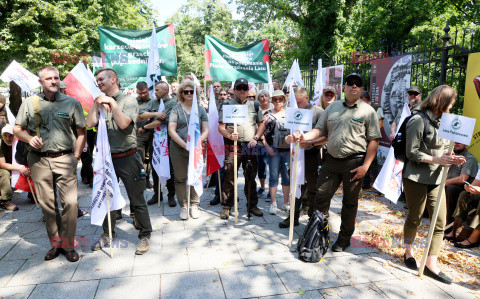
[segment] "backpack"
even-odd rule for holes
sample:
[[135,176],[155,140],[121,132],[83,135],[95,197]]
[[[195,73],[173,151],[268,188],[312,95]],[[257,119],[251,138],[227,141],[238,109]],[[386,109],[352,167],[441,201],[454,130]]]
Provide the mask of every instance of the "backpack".
[[424,130],[423,134],[422,139],[429,133],[430,125],[428,117],[425,113],[421,111],[415,110],[410,116],[406,117],[401,126],[397,134],[392,142],[392,146],[394,150],[394,155],[396,159],[402,162],[407,162],[406,151],[406,127],[409,121],[413,116],[418,114],[422,117],[424,124]]
[[[17,162],[18,163],[25,166],[28,166],[28,163],[27,158],[29,150],[28,148],[28,144],[21,140],[18,140],[16,147],[15,157],[14,157]],[[42,116],[40,113],[40,98],[36,95],[34,95],[30,98],[32,98],[32,104],[34,112],[34,121],[36,129],[36,136],[40,136],[40,127],[42,120]]]
[[305,262],[315,263],[320,261],[326,253],[329,247],[329,230],[328,217],[320,212],[321,211],[316,210],[313,214],[308,223],[305,230],[303,236],[299,239],[297,247],[298,255],[301,260]]

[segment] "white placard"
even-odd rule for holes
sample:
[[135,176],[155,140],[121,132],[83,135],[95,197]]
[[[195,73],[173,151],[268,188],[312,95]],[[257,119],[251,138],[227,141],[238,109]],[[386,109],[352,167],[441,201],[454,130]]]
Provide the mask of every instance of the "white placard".
[[470,145],[472,136],[474,130],[476,119],[447,113],[442,113],[441,123],[438,132],[438,137],[466,145]]
[[291,108],[287,106],[286,111],[285,128],[290,129],[294,131],[298,130],[301,131],[312,131],[312,125],[313,111],[309,109]]
[[224,105],[222,106],[223,112],[223,123],[246,123],[248,120],[248,106],[246,105]]

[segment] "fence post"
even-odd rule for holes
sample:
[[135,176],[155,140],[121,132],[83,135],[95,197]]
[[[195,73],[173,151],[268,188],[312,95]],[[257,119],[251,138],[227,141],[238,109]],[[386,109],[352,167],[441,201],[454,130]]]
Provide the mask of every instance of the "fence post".
[[314,66],[314,62],[313,55],[311,59],[310,70],[310,74],[309,91],[309,99],[312,100],[313,98],[313,78]]
[[444,29],[445,34],[442,38],[443,42],[442,48],[441,59],[441,66],[440,81],[440,85],[444,85],[446,82],[446,78],[448,59],[448,51],[449,41],[451,37],[449,35],[450,28],[448,24],[448,20],[445,28]]

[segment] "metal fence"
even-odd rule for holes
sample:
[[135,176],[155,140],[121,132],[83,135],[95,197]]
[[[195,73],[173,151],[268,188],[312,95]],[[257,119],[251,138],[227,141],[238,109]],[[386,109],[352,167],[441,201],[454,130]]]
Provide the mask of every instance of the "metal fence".
[[[344,64],[344,75],[354,72],[358,73],[364,78],[366,91],[370,90],[371,61],[385,57],[392,57],[412,54],[411,86],[420,86],[425,96],[438,85],[446,84],[452,86],[458,93],[457,101],[453,109],[454,113],[461,114],[463,109],[466,71],[469,53],[480,52],[480,31],[454,29],[452,35],[447,21],[443,36],[422,37],[417,39],[405,41],[401,44],[387,47],[388,55],[381,51],[376,51],[369,49],[361,49],[357,46],[357,51],[347,54],[340,55],[336,60],[325,56],[321,57],[323,62],[323,67]],[[313,93],[317,72],[317,61],[312,57],[310,65],[300,65],[302,77],[311,98]],[[275,74],[273,78],[282,83],[286,79],[291,63],[285,65],[283,70]]]

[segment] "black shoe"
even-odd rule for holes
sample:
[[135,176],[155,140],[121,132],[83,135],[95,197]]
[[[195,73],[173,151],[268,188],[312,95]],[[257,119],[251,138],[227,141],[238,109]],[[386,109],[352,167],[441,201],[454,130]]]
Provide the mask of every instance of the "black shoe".
[[256,216],[258,217],[262,217],[263,216],[263,212],[262,211],[257,208],[259,207],[252,207],[254,208],[250,208],[250,213],[251,213]]
[[342,252],[347,248],[350,246],[350,239],[347,241],[344,240],[340,238],[338,238],[336,242],[333,244],[332,249],[333,252]]
[[436,274],[430,270],[426,265],[424,269],[424,274],[429,277],[446,284],[452,284],[452,279],[444,274],[444,273],[440,271],[438,274]]
[[454,245],[455,247],[464,249],[468,249],[472,248],[479,247],[480,243],[480,241],[475,242],[477,243],[471,243],[467,238],[466,241],[470,244],[466,245],[465,245],[460,242],[455,242]]
[[151,199],[147,201],[147,205],[153,205],[158,203],[158,196],[156,192],[151,198]]
[[[288,216],[285,220],[279,223],[279,227],[282,228],[289,228],[290,226],[290,217]],[[294,219],[294,226],[299,226],[299,222],[298,219]]]
[[175,207],[177,204],[174,196],[168,196],[168,205],[171,207]]
[[259,190],[257,192],[257,197],[259,197],[260,198],[263,194],[265,190],[264,188],[259,188]]
[[88,184],[90,188],[93,188],[93,179],[89,180]]
[[404,262],[407,267],[408,268],[412,270],[418,270],[418,267],[416,261],[414,257],[406,258],[406,254],[404,254]]
[[84,177],[82,179],[82,183],[84,184],[88,184],[89,182],[88,178]]
[[123,217],[121,211],[116,211],[116,221],[121,220]]
[[209,204],[213,206],[214,205],[218,205],[220,202],[220,198],[218,197],[213,197],[215,198],[211,200]]

